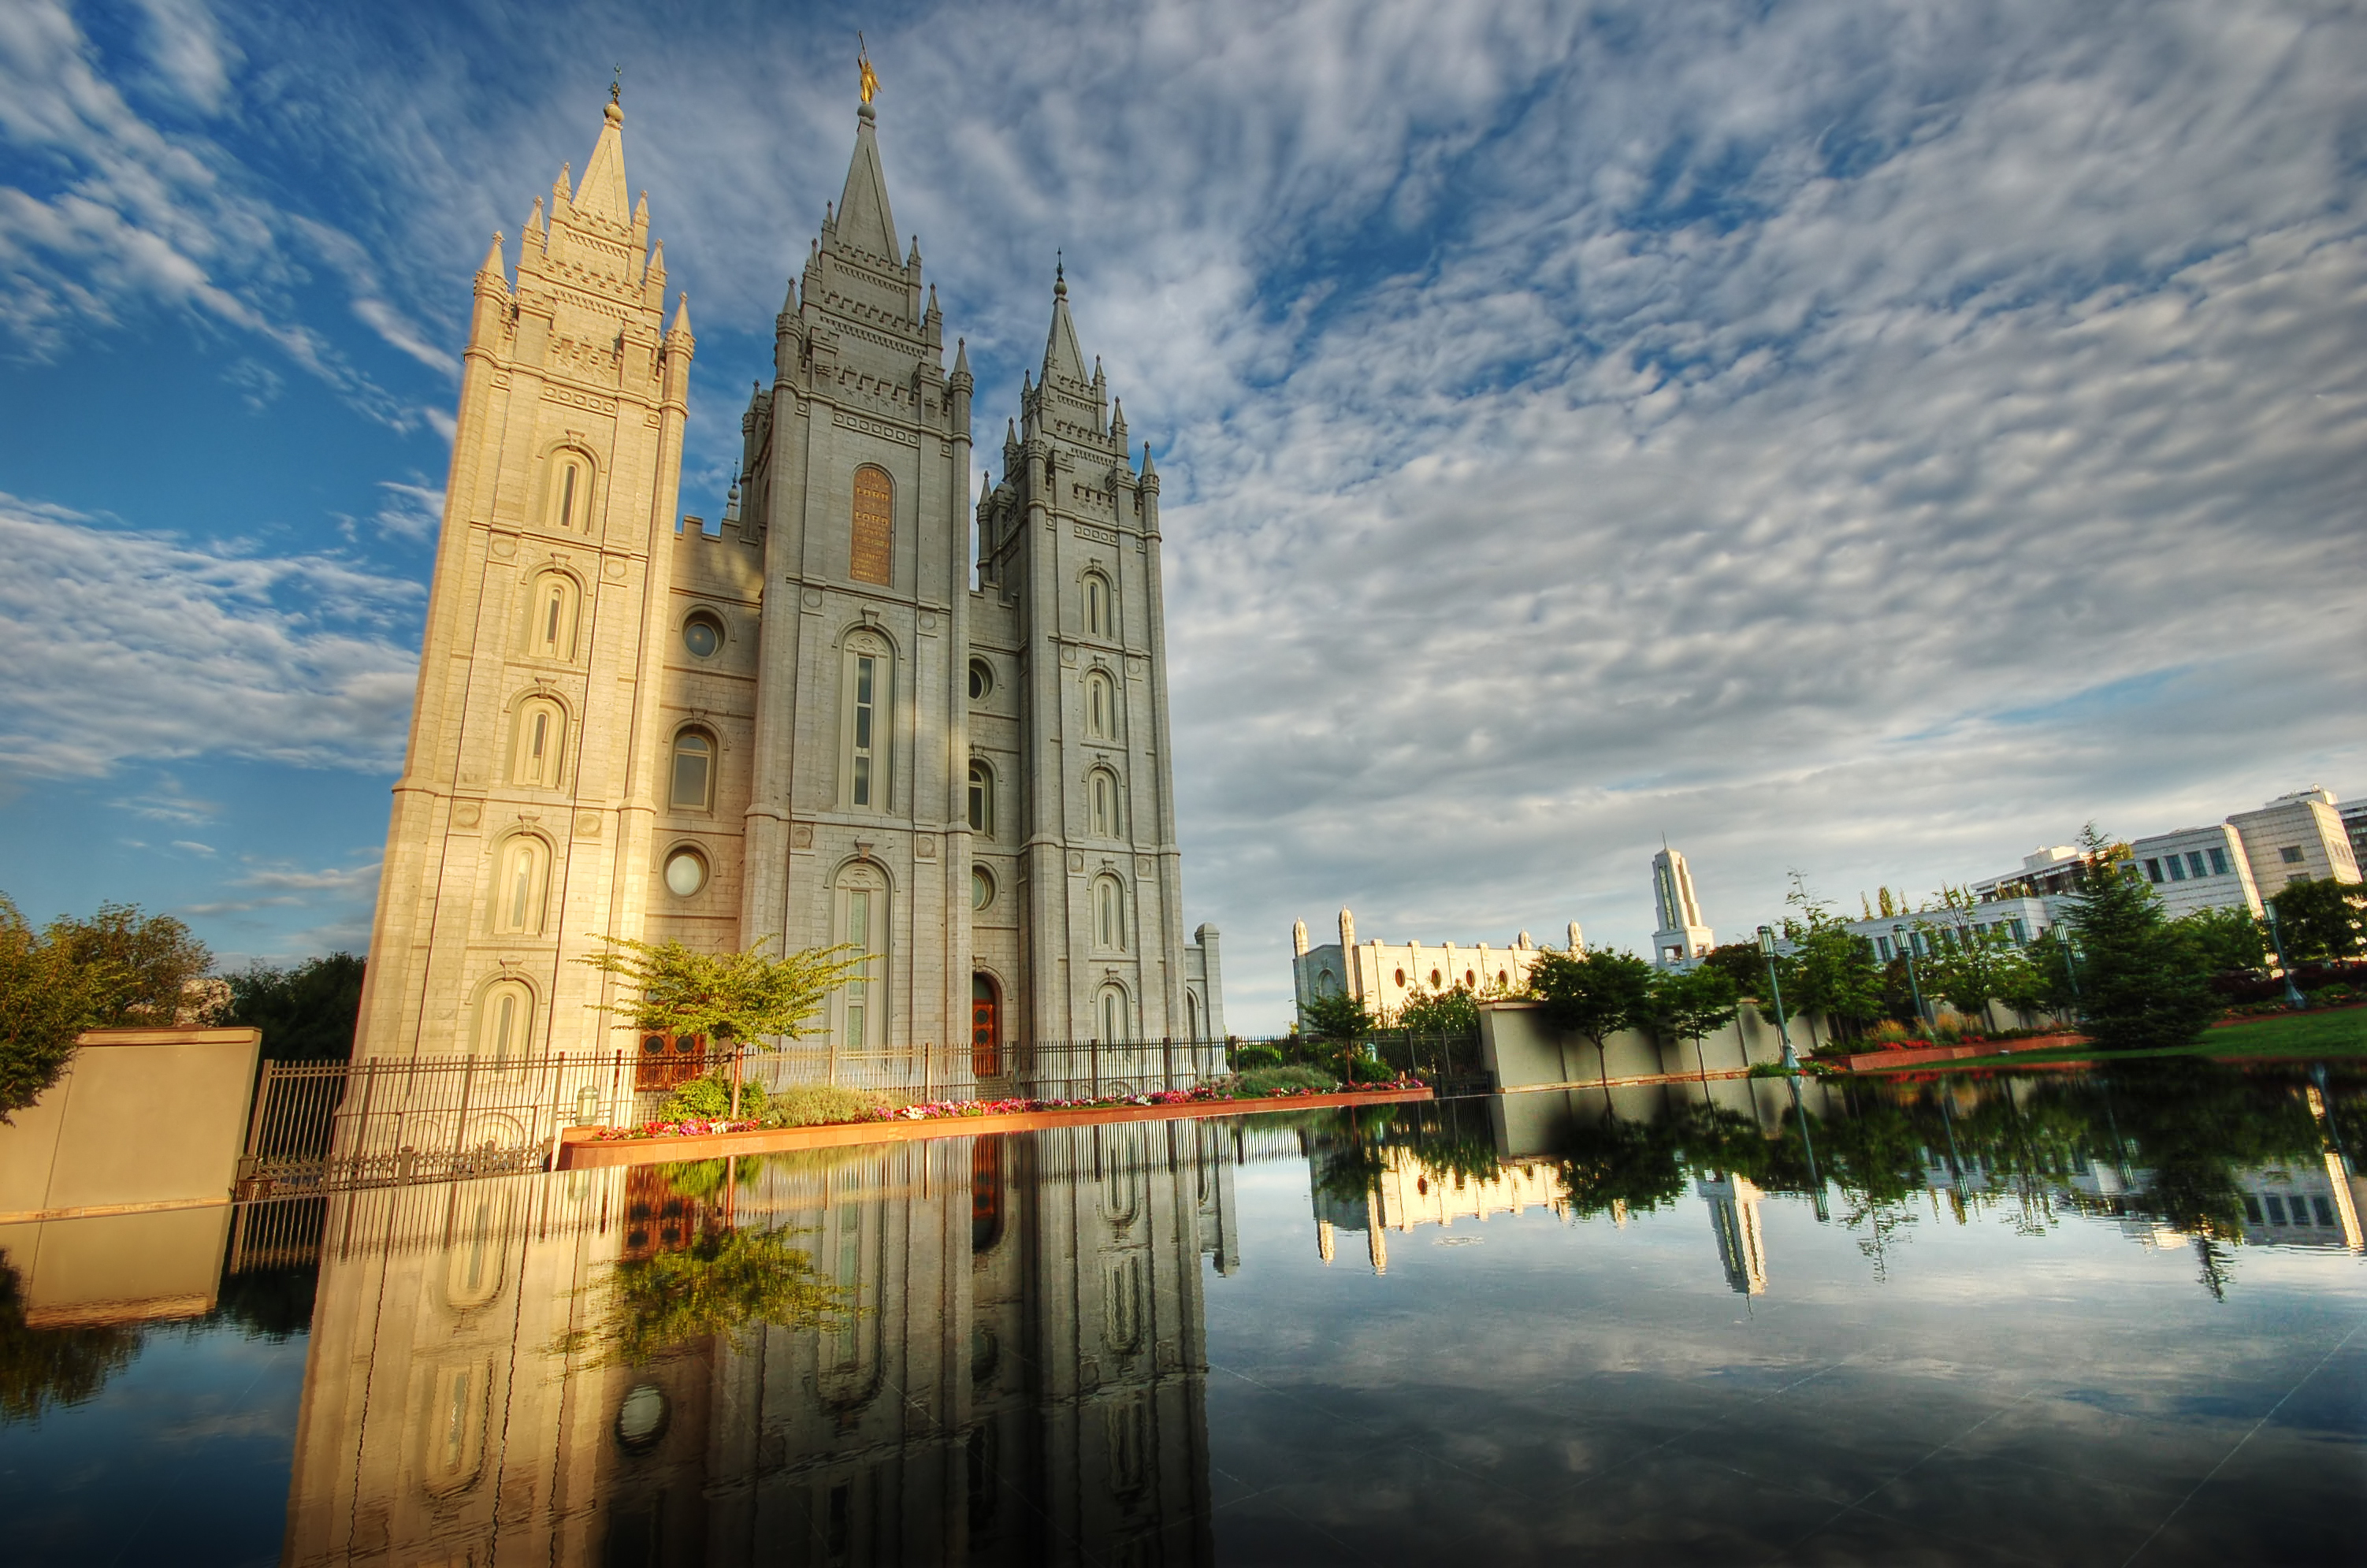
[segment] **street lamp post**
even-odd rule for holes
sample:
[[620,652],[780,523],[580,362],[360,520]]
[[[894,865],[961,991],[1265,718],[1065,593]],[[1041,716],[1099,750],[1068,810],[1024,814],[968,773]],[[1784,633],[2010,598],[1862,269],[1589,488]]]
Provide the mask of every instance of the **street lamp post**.
[[2287,1006],[2296,1009],[2307,1007],[2307,998],[2298,988],[2293,976],[2292,967],[2287,960],[2282,943],[2280,924],[2273,903],[2265,905],[2272,945],[2283,980]]
[[1914,951],[1909,935],[1903,924],[1895,924],[1893,928],[1894,937],[1906,960],[1914,1010],[1920,1025],[1926,1022],[1920,993],[1920,983],[1917,973]]
[[1788,1035],[1788,1028],[1774,961],[1776,955],[1776,940],[1772,927],[1762,925],[1758,929],[1759,941],[1767,970],[1772,999],[1775,1006],[1783,1051],[1783,1064],[1787,1073],[1797,1071],[1797,1060]]

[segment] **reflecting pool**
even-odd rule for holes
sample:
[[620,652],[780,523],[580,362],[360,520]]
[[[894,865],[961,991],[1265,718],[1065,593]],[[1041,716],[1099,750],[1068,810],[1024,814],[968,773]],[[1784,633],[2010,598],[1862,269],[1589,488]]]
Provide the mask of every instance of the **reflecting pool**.
[[2337,1562],[2367,1559],[2367,1188],[2353,1160],[2367,1134],[2367,1081],[2351,1070],[2180,1063],[1854,1085],[1740,1079],[1255,1117],[1113,1125],[682,1165],[372,1188],[242,1211],[217,1301],[193,1321],[116,1323],[38,1310],[27,1240],[0,1232],[0,1492],[14,1562],[632,1563],[1555,1562]]

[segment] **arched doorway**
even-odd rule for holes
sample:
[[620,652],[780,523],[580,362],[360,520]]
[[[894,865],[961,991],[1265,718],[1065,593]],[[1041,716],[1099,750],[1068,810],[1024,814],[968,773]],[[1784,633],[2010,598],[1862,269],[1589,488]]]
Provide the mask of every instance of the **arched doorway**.
[[999,989],[991,977],[982,972],[973,975],[972,1018],[972,1076],[982,1079],[1002,1075],[1001,1043]]

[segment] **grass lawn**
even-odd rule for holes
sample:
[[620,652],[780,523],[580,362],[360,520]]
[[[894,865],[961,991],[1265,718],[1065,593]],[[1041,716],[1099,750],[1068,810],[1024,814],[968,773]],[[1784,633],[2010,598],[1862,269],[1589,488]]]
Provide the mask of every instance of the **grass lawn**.
[[[2113,1054],[2115,1060],[2176,1056],[2224,1058],[2269,1057],[2367,1057],[2367,1006],[2268,1016],[2212,1028],[2194,1045]],[[2055,1062],[2095,1059],[2100,1053],[2091,1046],[2076,1046],[2053,1051],[1976,1057],[1929,1064],[1907,1070],[1952,1072],[1976,1067],[2026,1065]]]

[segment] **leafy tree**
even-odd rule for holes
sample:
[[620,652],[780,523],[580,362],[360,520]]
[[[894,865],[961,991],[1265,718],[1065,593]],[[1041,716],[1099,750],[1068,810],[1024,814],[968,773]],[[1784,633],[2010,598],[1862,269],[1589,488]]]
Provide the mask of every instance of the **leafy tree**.
[[69,947],[48,939],[25,920],[15,903],[0,893],[0,1124],[8,1121],[15,1111],[30,1105],[55,1081],[72,1057],[78,1034],[115,1012],[130,985],[130,976],[109,966],[77,964]]
[[2024,949],[2025,968],[2012,977],[2015,983],[2000,994],[2000,1000],[2022,1012],[2075,1010],[2078,1000],[2076,961],[2065,938],[2051,927],[2035,937]]
[[1738,1011],[1738,994],[1733,981],[1725,971],[1704,964],[1687,970],[1656,974],[1647,1006],[1653,1028],[1668,1036],[1693,1042],[1700,1059],[1702,1038],[1733,1021]]
[[224,1022],[261,1028],[264,1054],[278,1061],[327,1061],[351,1058],[365,972],[364,960],[343,950],[283,969],[255,961],[244,972],[228,977],[230,1002]]
[[1379,1025],[1362,999],[1342,992],[1319,994],[1300,1006],[1301,1019],[1304,1032],[1319,1040],[1345,1043],[1368,1037]]
[[96,1026],[137,1025],[170,1026],[192,1012],[190,989],[212,967],[211,954],[182,921],[168,915],[143,915],[137,905],[105,903],[87,921],[64,915],[51,923],[46,937],[75,967],[116,975],[120,983],[95,1022]]
[[2267,939],[2260,922],[2243,907],[2203,908],[2169,923],[2169,930],[2185,962],[2194,973],[2212,975],[2266,969],[2269,958]]
[[1716,946],[1702,960],[1703,964],[1726,975],[1739,996],[1763,1000],[1761,994],[1767,988],[1766,968],[1763,955],[1755,942],[1739,942]]
[[1459,984],[1444,992],[1418,992],[1409,997],[1390,1020],[1392,1027],[1422,1035],[1472,1036],[1479,1028],[1478,996],[1467,986]]
[[767,1051],[801,1037],[822,1010],[830,994],[861,974],[869,956],[841,957],[855,950],[851,945],[801,950],[776,960],[765,952],[778,938],[766,937],[740,952],[706,953],[674,940],[656,944],[602,935],[605,950],[575,960],[622,981],[632,994],[629,1002],[597,1006],[623,1017],[618,1028],[730,1043],[734,1053],[734,1115],[743,1050],[750,1046]]
[[1830,1025],[1863,1026],[1881,1014],[1884,992],[1883,976],[1874,959],[1872,945],[1848,929],[1829,905],[1810,895],[1796,872],[1786,900],[1798,912],[1784,920],[1784,933],[1792,949],[1788,965],[1780,965],[1787,1008],[1796,1016],[1821,1012]]
[[2360,952],[2367,937],[2367,885],[2340,883],[2329,879],[2295,878],[2270,900],[2276,913],[2285,955],[2292,961],[2350,958]]
[[2078,1007],[2086,1032],[2106,1050],[2177,1046],[2195,1040],[2220,1008],[2202,979],[2182,962],[2157,894],[2133,869],[2127,846],[2105,839],[2091,822],[2082,832],[2083,858],[2067,913],[2067,923],[2079,949],[2078,966]]
[[2004,931],[1978,932],[1967,926],[1954,928],[1948,939],[1933,943],[1933,956],[1925,960],[1921,983],[1929,993],[1939,995],[1967,1018],[1980,1018],[1989,1001],[2012,999],[2033,990],[2030,960]]
[[1619,1204],[1630,1212],[1648,1212],[1682,1196],[1684,1177],[1683,1153],[1668,1125],[1631,1121],[1607,1113],[1600,1123],[1577,1125],[1565,1138],[1558,1171],[1570,1206],[1580,1218],[1605,1211]]
[[1583,954],[1546,949],[1531,971],[1531,990],[1540,999],[1546,1020],[1560,1028],[1583,1035],[1603,1053],[1608,1037],[1621,1030],[1647,1023],[1654,971],[1648,962],[1628,952],[1602,949]]

